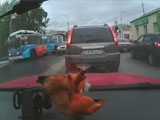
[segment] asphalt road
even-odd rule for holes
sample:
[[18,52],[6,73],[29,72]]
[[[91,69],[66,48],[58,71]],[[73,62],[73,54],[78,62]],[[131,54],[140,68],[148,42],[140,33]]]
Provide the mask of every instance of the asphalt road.
[[[35,75],[44,75],[61,73],[65,73],[64,60],[64,56],[48,55],[44,56],[43,56],[35,60],[20,60],[16,62],[0,68],[0,82],[2,82],[17,79],[23,77],[25,77]],[[119,70],[119,73],[128,73],[142,75],[154,78],[160,79],[160,65],[158,66],[152,66],[148,64],[144,60],[138,59],[131,59],[128,53],[122,53],[121,56],[121,62]]]
[[[23,60],[19,60],[13,63],[9,64],[4,67],[1,67],[0,70],[0,83],[4,82],[5,81],[13,80],[24,77],[36,75],[43,75],[43,73],[46,74],[55,74],[59,73],[60,70],[62,65],[58,64],[59,62],[60,64],[62,60],[63,61],[64,61],[64,56],[49,55],[45,55],[40,57],[35,60],[29,60],[31,59]],[[52,68],[53,69],[49,71],[50,68]],[[64,62],[62,62],[63,64]]]
[[130,58],[130,54],[128,53],[122,53],[121,56],[121,62],[119,70],[119,73],[125,73],[136,74],[146,76],[153,78],[159,79],[160,81],[160,64],[156,66],[149,65],[146,60],[140,58],[132,59]]

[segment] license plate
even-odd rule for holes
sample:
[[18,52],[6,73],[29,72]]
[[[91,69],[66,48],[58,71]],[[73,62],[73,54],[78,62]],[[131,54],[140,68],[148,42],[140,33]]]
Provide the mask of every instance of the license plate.
[[79,68],[83,70],[85,70],[91,67],[91,65],[89,64],[77,64],[77,68]]
[[85,50],[84,52],[83,50],[83,55],[96,55],[103,54],[103,50]]

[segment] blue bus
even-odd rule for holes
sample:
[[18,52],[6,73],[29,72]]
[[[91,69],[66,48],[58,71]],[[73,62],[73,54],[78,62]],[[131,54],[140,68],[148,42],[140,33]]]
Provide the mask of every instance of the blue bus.
[[22,31],[17,31],[13,33],[9,36],[8,43],[9,47],[8,52],[9,50],[9,60],[13,60],[20,59],[30,58],[34,59],[38,56],[45,54],[47,49],[45,45],[41,43],[43,42],[41,34],[37,33],[33,31],[29,31],[25,30],[25,31],[20,30]]

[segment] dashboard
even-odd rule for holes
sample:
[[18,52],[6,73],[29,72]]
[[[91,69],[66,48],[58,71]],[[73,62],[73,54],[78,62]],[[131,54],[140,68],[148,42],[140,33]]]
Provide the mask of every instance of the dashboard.
[[[82,120],[133,120],[159,120],[160,118],[160,90],[118,90],[114,91],[103,91],[85,92],[85,95],[89,96],[95,99],[105,99],[105,102],[102,108],[100,108],[97,112],[90,116],[83,116]],[[17,110],[14,109],[13,104],[13,94],[14,92],[9,91],[2,92],[1,90],[0,95],[0,120],[7,120],[11,118],[13,119],[11,120],[19,120],[20,117],[22,113],[21,109]],[[54,106],[53,104],[51,109],[43,109],[43,113],[39,116],[39,120],[69,120],[72,119],[61,115],[55,111]],[[29,104],[26,106],[30,106]]]

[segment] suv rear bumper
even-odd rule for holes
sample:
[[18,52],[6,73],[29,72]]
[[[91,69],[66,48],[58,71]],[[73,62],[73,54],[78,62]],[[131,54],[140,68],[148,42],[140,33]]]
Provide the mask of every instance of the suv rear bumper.
[[90,56],[86,57],[78,55],[66,55],[65,58],[66,68],[69,68],[69,66],[72,67],[76,67],[77,64],[88,64],[92,66],[90,67],[102,67],[115,66],[119,66],[120,62],[120,53],[110,53],[104,56],[100,56],[94,57],[96,56]]

